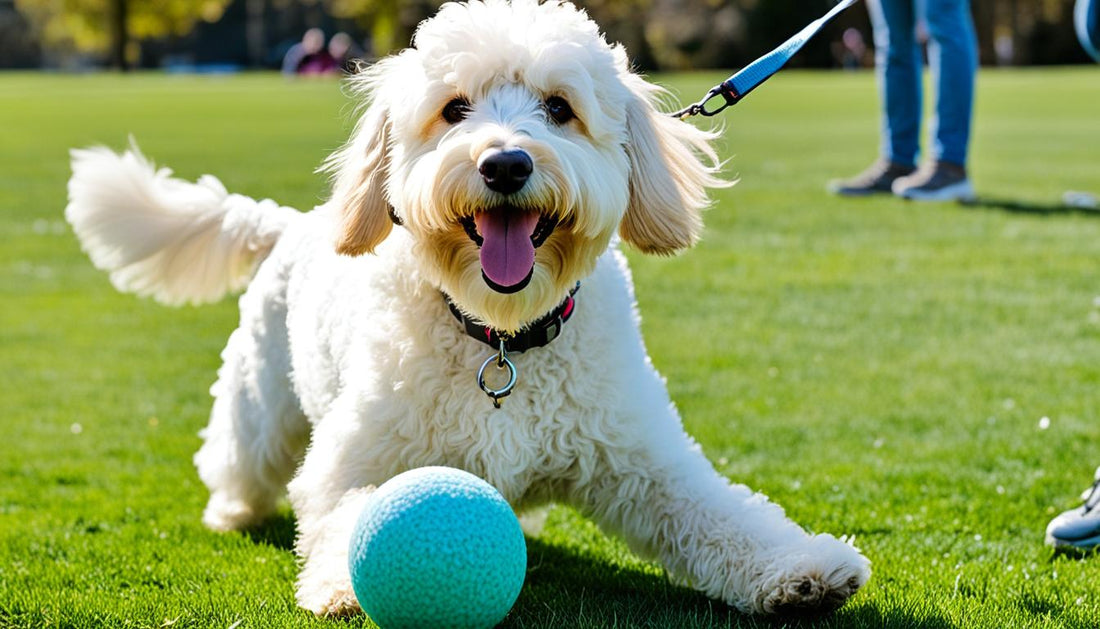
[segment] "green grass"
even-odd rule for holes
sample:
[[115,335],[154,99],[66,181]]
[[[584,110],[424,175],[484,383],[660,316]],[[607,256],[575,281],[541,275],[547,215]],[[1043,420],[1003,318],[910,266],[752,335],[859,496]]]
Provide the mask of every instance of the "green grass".
[[[770,621],[742,617],[720,604],[667,584],[659,569],[636,559],[570,510],[553,509],[542,538],[530,541],[529,574],[508,627],[1089,627],[1100,619],[1100,560],[1054,556],[1041,543],[1048,518],[1073,505],[1100,458],[1100,216],[1056,211],[1062,191],[1100,191],[1100,68],[1076,70],[987,71],[980,77],[972,171],[985,203],[972,207],[829,198],[822,190],[827,178],[852,174],[870,162],[877,146],[876,95],[870,74],[785,73],[724,116],[723,149],[739,185],[717,194],[703,244],[675,260],[632,256],[649,348],[693,434],[722,472],[769,495],[809,530],[853,534],[874,565],[873,580],[845,608],[828,618]],[[132,132],[150,156],[188,178],[214,172],[233,190],[305,208],[322,198],[325,183],[310,171],[346,136],[351,106],[333,82],[287,82],[277,77],[61,76],[0,74],[0,392],[0,627],[207,627],[368,626],[367,620],[321,621],[294,607],[293,519],[289,510],[251,534],[213,534],[199,524],[206,493],[189,462],[205,420],[220,348],[236,323],[234,300],[203,308],[168,309],[117,293],[86,259],[63,221],[68,148],[100,142],[119,147]],[[687,100],[696,98],[721,75],[658,76]]]

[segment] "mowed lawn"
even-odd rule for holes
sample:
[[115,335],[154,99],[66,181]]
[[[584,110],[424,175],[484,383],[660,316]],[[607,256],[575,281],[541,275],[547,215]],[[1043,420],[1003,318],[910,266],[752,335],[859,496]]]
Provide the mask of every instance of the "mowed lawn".
[[[654,259],[631,253],[648,346],[692,432],[723,475],[764,492],[812,532],[850,533],[873,562],[873,579],[844,609],[823,619],[758,620],[667,582],[658,566],[641,561],[569,509],[553,508],[542,536],[529,540],[529,567],[524,590],[505,627],[1096,627],[1100,621],[1100,558],[1057,557],[1041,543],[1050,517],[1074,505],[1100,461],[1100,214],[1068,211],[1058,203],[1065,190],[1100,192],[1100,68],[983,71],[979,83],[972,172],[982,203],[917,205],[886,198],[842,201],[823,192],[826,179],[855,173],[871,162],[877,145],[877,98],[871,74],[785,72],[722,117],[722,151],[739,185],[716,193],[703,244],[676,259]],[[0,74],[0,537],[0,627],[202,627],[371,626],[365,618],[318,620],[294,606],[294,518],[287,507],[271,523],[247,534],[214,534],[199,523],[206,493],[192,466],[222,345],[236,322],[234,299],[208,307],[171,309],[115,292],[105,275],[92,268],[63,220],[69,148],[99,143],[121,148],[131,133],[151,157],[187,178],[216,173],[231,190],[307,209],[326,196],[324,180],[311,172],[348,132],[354,107],[334,81],[295,82],[268,75],[220,77]],[[687,102],[724,77],[715,73],[656,77]]]

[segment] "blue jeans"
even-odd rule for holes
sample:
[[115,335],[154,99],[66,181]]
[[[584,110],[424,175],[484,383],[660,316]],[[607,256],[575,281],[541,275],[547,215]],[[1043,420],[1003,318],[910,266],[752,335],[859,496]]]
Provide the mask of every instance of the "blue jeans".
[[873,27],[878,81],[883,106],[882,155],[900,164],[915,165],[918,160],[922,111],[922,56],[917,34],[918,21],[924,23],[929,37],[928,54],[935,94],[935,110],[929,131],[933,143],[930,158],[965,165],[968,149],[978,57],[977,42],[968,0],[867,0]]
[[1075,28],[1080,42],[1085,49],[1096,61],[1100,63],[1100,1],[1094,0],[1077,0],[1074,14]]

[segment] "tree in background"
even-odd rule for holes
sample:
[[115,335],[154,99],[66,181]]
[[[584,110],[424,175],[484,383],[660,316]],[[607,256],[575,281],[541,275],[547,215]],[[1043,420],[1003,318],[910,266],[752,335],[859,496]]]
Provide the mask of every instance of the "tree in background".
[[406,46],[419,22],[434,13],[445,0],[324,0],[324,5],[334,17],[353,19],[370,32],[372,48],[369,52],[376,56],[381,56]]
[[[144,52],[153,54],[143,62],[157,66],[170,46],[178,54],[187,34],[199,21],[216,22],[227,12],[231,18],[219,24],[243,24],[243,33],[228,27],[218,32],[219,43],[236,38],[247,43],[247,58],[235,57],[231,62],[259,68],[283,42],[312,26],[334,27],[333,18],[358,37],[369,32],[368,56],[378,57],[406,46],[417,24],[433,13],[444,0],[14,0],[14,4],[34,27],[24,41],[33,41],[47,57],[58,58],[75,51],[97,55],[124,69]],[[837,0],[571,0],[591,13],[612,41],[624,42],[636,67],[643,70],[675,70],[699,68],[736,69],[774,47],[827,10]],[[984,64],[1020,65],[1087,62],[1088,58],[1076,43],[1072,26],[1072,0],[971,0]],[[793,67],[826,67],[839,64],[833,52],[844,30],[855,27],[870,42],[870,28],[865,8],[859,6],[842,15],[792,61]],[[0,52],[13,48],[16,38],[6,36],[0,43]],[[227,54],[204,47],[206,61],[221,61],[212,54]],[[296,21],[279,16],[298,16]],[[13,0],[0,0],[1,7]]]
[[25,16],[15,10],[11,0],[0,0],[0,69],[19,68],[31,68],[39,66],[41,62],[41,46],[36,34],[30,26]]
[[16,7],[34,25],[44,43],[53,47],[100,55],[108,54],[113,67],[124,70],[129,68],[138,55],[137,41],[149,38],[184,35],[200,20],[213,22],[219,19],[230,0],[15,0]]

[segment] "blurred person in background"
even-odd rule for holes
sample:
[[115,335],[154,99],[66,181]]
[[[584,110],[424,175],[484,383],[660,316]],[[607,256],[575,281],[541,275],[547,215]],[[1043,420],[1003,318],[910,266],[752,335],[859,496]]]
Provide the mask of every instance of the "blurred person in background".
[[304,34],[301,42],[291,47],[287,52],[283,60],[282,71],[283,75],[314,74],[332,72],[337,65],[325,47],[325,34],[320,28],[310,28]]
[[330,40],[328,46],[328,52],[335,62],[336,70],[351,74],[355,72],[358,60],[362,58],[364,51],[359,48],[351,36],[344,32],[337,32]]
[[858,29],[849,27],[844,31],[841,38],[838,42],[834,42],[833,51],[834,56],[841,67],[846,70],[857,70],[864,67],[864,60],[867,53],[867,49],[863,35]]

